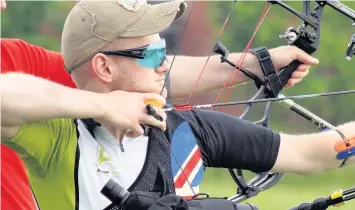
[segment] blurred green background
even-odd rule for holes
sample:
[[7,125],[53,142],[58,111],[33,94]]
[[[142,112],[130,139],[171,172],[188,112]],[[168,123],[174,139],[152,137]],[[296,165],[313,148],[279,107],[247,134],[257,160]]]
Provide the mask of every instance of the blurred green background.
[[[317,67],[312,67],[310,75],[294,88],[283,90],[284,95],[302,94],[355,89],[354,79],[355,73],[355,58],[350,62],[345,59],[345,53],[350,37],[355,31],[351,21],[332,9],[327,7],[322,22],[322,30],[319,50],[314,55],[321,61]],[[71,1],[8,1],[6,10],[1,13],[1,36],[9,38],[19,38],[51,50],[60,51],[60,40],[62,27],[66,16],[75,2]],[[220,29],[232,4],[232,1],[199,1],[194,4],[189,0],[189,9],[184,18],[163,34],[168,41],[169,51],[187,55],[208,55]],[[256,204],[262,210],[287,209],[299,203],[312,200],[318,196],[325,196],[332,191],[340,188],[344,189],[355,187],[355,167],[351,166],[321,174],[309,176],[287,175],[274,187],[249,200],[249,202]],[[243,51],[251,36],[263,10],[266,2],[256,1],[243,1],[237,3],[236,7],[221,38],[222,43],[232,51]],[[322,98],[316,98],[298,101],[303,106],[335,125],[354,120],[354,112],[355,96],[351,95]],[[298,18],[278,6],[272,6],[253,43],[253,47],[265,46],[271,48],[283,45],[283,41],[277,36],[291,26],[296,26],[301,22]],[[271,126],[274,130],[290,133],[295,133],[317,132],[317,127],[306,121],[297,115],[275,104],[271,112]],[[236,192],[236,186],[226,169],[207,169],[203,183],[201,187],[201,192],[207,192],[212,196],[229,196]],[[255,91],[253,84],[239,85],[234,89],[229,100],[248,99]],[[193,98],[193,103],[211,102],[218,92],[214,92]],[[258,104],[248,120],[255,120],[262,115],[263,106]],[[244,107],[230,107],[223,110],[235,115],[239,115]],[[188,15],[193,7],[192,13],[184,37],[180,37]],[[295,8],[301,11],[302,7],[302,1],[286,1]],[[355,210],[355,200],[340,209],[347,210]],[[349,7],[355,9],[355,1],[343,1]]]

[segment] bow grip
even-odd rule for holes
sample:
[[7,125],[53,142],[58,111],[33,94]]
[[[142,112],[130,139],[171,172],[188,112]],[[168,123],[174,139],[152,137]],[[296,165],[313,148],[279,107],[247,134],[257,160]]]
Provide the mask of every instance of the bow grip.
[[294,60],[287,66],[280,70],[278,76],[281,83],[283,87],[287,84],[288,80],[292,77],[293,72],[295,72],[298,67],[303,63],[297,60]]

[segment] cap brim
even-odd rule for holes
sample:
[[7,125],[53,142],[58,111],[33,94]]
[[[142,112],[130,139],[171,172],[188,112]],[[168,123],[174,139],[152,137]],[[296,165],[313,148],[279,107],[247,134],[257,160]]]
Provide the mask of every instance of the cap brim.
[[187,6],[183,0],[174,0],[174,1],[158,4],[152,5],[148,5],[146,11],[142,17],[134,24],[122,34],[121,33],[120,37],[133,37],[146,36],[162,32],[166,29],[175,21],[181,18],[185,11]]

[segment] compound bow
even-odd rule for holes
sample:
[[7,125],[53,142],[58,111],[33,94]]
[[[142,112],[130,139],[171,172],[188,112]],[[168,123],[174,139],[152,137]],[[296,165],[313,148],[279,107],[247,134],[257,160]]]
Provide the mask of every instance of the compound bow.
[[[279,0],[267,0],[267,4],[254,33],[248,45],[245,49],[241,60],[236,64],[228,59],[229,50],[218,41],[228,21],[237,1],[234,1],[216,41],[214,46],[201,72],[199,79],[203,73],[210,56],[214,53],[221,55],[221,62],[225,62],[234,67],[236,70],[225,84],[216,100],[215,104],[190,106],[189,102],[192,96],[192,92],[186,103],[182,105],[177,105],[171,108],[164,109],[167,111],[184,111],[196,108],[203,108],[214,107],[218,101],[221,94],[234,75],[239,71],[254,80],[259,88],[256,94],[249,100],[242,104],[248,104],[245,110],[239,118],[244,119],[250,111],[253,103],[260,102],[266,102],[263,118],[254,123],[265,127],[269,127],[270,109],[273,101],[277,101],[283,106],[293,111],[317,126],[321,131],[330,129],[338,132],[345,142],[346,140],[345,136],[332,125],[291,100],[280,93],[283,87],[291,77],[292,74],[302,62],[297,61],[293,61],[286,67],[281,69],[277,74],[278,77],[271,75],[263,80],[260,79],[247,70],[241,67],[246,54],[250,47],[253,39],[264,18],[272,5],[278,5],[282,7],[300,18],[303,22],[300,26],[288,28],[280,37],[286,39],[288,45],[293,45],[303,50],[308,54],[312,54],[318,49],[320,37],[320,28],[323,11],[325,6],[329,6],[349,18],[355,22],[355,11],[336,0],[328,1],[315,1],[317,5],[312,10],[310,0],[303,1],[303,14]],[[273,186],[279,182],[285,174],[281,173],[266,172],[257,174],[251,181],[247,183],[242,170],[238,169],[229,169],[230,174],[238,186],[236,195],[230,197],[229,200],[238,203],[243,201],[251,197],[257,196],[259,192],[263,191]],[[314,203],[308,204],[303,204],[293,209],[325,209],[329,206],[344,202],[355,198],[355,196],[350,194],[355,192],[355,188],[338,194],[335,197],[333,193],[328,199],[317,199]],[[346,59],[350,60],[355,53],[355,32],[349,42],[346,52]],[[275,79],[278,78],[282,85],[280,88],[272,84]],[[231,103],[219,103],[218,106],[231,105]],[[337,94],[354,93],[354,91],[345,91]],[[188,17],[182,36],[184,34],[189,17]],[[233,103],[237,105],[242,103]],[[180,169],[184,174],[182,167]],[[174,63],[175,55],[172,63]]]

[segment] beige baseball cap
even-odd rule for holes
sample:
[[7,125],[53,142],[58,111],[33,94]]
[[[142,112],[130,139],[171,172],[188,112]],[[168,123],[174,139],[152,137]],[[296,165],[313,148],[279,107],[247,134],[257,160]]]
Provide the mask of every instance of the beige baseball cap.
[[174,21],[179,19],[184,13],[187,7],[183,0],[177,0],[153,5],[147,4],[146,0],[109,0],[105,1],[99,0],[83,0],[77,2],[69,14],[65,22],[62,34],[61,47],[66,69],[71,72],[94,56],[98,52],[104,48],[108,44],[121,37],[134,37],[145,36],[161,32],[168,28]]

